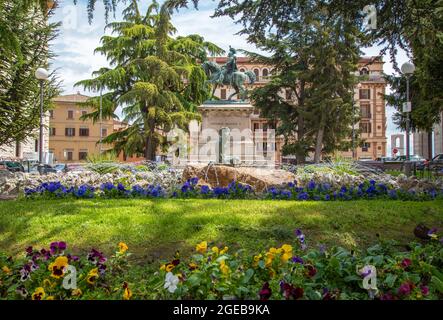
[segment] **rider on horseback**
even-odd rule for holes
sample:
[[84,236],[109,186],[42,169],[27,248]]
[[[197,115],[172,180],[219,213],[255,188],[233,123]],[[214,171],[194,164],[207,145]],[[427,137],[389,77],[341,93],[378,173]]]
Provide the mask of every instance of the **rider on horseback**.
[[230,46],[229,45],[229,50],[228,59],[227,63],[223,66],[222,65],[220,76],[220,82],[231,83],[232,83],[232,75],[233,73],[238,71],[236,59],[235,53],[236,55],[236,50]]

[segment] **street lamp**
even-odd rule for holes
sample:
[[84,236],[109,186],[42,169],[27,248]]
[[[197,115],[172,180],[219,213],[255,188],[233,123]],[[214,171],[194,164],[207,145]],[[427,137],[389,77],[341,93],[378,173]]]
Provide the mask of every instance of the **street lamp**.
[[405,105],[403,107],[403,112],[405,112],[407,116],[406,123],[406,160],[409,161],[410,159],[410,118],[411,106],[409,90],[409,82],[410,78],[414,72],[415,71],[415,67],[412,63],[408,62],[406,62],[401,66],[401,70],[402,72],[406,77],[407,84],[406,91],[407,101]]
[[[353,90],[352,97],[352,118],[353,116],[352,123],[352,158],[354,161],[356,157],[355,142],[355,123],[354,119],[355,115],[355,100],[354,95],[355,97],[355,93]],[[359,93],[360,88],[362,87],[361,83],[358,83],[357,88]]]
[[49,75],[48,71],[42,68],[38,68],[35,73],[35,77],[39,80],[40,84],[40,121],[39,142],[39,163],[38,168],[41,175],[43,171],[43,169],[42,171],[43,163],[43,120],[44,114],[43,110],[44,102],[44,82],[48,79]]

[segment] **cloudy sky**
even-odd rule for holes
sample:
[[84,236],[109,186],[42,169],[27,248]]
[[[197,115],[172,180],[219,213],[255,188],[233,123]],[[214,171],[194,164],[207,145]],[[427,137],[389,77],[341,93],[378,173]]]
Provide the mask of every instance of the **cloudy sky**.
[[[52,68],[57,70],[57,74],[63,82],[63,94],[69,94],[79,92],[88,95],[96,94],[85,91],[80,87],[73,87],[77,81],[90,78],[93,71],[108,65],[105,57],[99,54],[94,54],[94,49],[99,46],[101,37],[105,34],[110,34],[109,30],[105,30],[104,9],[100,0],[97,4],[93,24],[88,24],[85,0],[79,0],[75,7],[72,0],[63,0],[52,20],[62,22],[60,33],[59,37],[52,43],[52,49],[57,56],[52,63]],[[215,18],[210,18],[214,11],[215,2],[210,0],[201,1],[198,11],[191,7],[187,9],[181,9],[178,13],[174,13],[172,22],[178,31],[177,35],[185,35],[197,33],[203,36],[206,40],[210,41],[227,50],[230,45],[236,48],[254,51],[258,51],[255,47],[247,42],[244,36],[235,35],[241,29],[229,17]],[[392,122],[391,117],[393,112],[392,108],[387,107],[388,118],[387,122],[388,128],[388,156],[390,152],[390,135],[397,131]],[[389,61],[388,57],[384,57],[386,62],[384,67],[385,73],[390,74],[395,73]],[[120,4],[115,17],[110,17],[111,21],[120,21],[124,4]],[[364,49],[364,55],[375,55],[379,53],[378,47]],[[140,0],[140,6],[143,12],[151,1]],[[405,54],[400,53],[398,57],[399,64],[408,60]]]

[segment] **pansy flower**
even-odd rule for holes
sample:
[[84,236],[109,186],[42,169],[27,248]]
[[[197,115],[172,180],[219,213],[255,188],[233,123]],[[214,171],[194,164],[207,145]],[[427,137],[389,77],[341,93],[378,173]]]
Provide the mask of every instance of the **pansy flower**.
[[45,293],[44,288],[40,287],[38,287],[32,295],[32,300],[43,300],[46,294]]
[[123,242],[120,242],[118,245],[119,249],[119,253],[122,254],[123,254],[128,250],[128,246]]
[[260,300],[265,301],[269,300],[272,294],[272,291],[270,287],[268,282],[265,282],[262,288],[259,292]]
[[94,285],[98,277],[99,277],[98,268],[93,268],[95,269],[90,270],[86,278],[87,283],[91,285]]
[[123,299],[126,300],[130,300],[132,296],[132,292],[129,287],[127,283],[125,282],[124,281],[123,288],[124,290],[123,295]]
[[54,262],[49,265],[48,270],[51,271],[51,276],[58,279],[59,278],[63,277],[67,269],[68,265],[68,258],[64,256],[61,256],[56,258]]
[[199,244],[197,244],[196,249],[196,251],[202,254],[204,254],[207,250],[207,243],[208,242],[204,241]]
[[179,283],[179,279],[178,277],[173,275],[171,271],[166,274],[164,288],[168,290],[170,293],[174,293],[176,291],[178,283]]

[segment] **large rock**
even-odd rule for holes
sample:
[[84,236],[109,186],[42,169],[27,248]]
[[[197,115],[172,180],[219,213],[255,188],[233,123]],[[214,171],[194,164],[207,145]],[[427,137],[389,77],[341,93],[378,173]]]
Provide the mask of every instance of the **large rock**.
[[199,184],[204,184],[213,187],[220,186],[225,187],[234,180],[241,183],[250,185],[256,191],[260,192],[274,186],[279,186],[286,183],[293,182],[296,178],[294,174],[288,171],[268,168],[240,167],[234,167],[223,165],[211,165],[193,164],[186,167],[183,172],[183,182],[190,178],[197,177],[199,178]]

